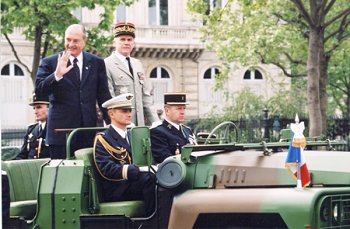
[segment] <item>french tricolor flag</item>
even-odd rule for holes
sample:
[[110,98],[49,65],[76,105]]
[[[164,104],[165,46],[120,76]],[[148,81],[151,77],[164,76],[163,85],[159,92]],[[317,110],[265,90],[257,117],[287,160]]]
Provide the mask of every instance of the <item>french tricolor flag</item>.
[[[290,143],[286,160],[286,167],[291,173],[295,178],[297,181],[297,188],[303,188],[309,184],[310,182],[310,176],[305,159],[303,154],[303,150],[306,145],[306,141],[305,138],[302,133],[304,129],[304,124],[302,121],[301,123],[291,124],[291,128],[293,132]],[[300,172],[300,174],[297,173]]]

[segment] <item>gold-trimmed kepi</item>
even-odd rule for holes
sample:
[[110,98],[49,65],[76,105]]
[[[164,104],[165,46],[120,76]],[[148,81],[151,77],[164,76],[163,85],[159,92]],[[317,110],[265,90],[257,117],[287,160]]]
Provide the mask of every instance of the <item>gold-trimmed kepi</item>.
[[171,105],[188,105],[188,103],[186,101],[186,94],[184,93],[164,93],[164,104]]
[[127,22],[120,22],[122,23],[115,24],[113,27],[113,31],[114,37],[117,37],[121,35],[129,35],[135,38],[135,25],[131,23]]
[[31,106],[33,106],[37,104],[49,104],[49,100],[48,96],[45,96],[39,95],[34,92],[32,95],[32,97],[29,104]]
[[119,95],[108,100],[102,104],[102,107],[109,109],[118,108],[133,108],[132,105],[133,94],[129,93],[125,93],[120,95]]

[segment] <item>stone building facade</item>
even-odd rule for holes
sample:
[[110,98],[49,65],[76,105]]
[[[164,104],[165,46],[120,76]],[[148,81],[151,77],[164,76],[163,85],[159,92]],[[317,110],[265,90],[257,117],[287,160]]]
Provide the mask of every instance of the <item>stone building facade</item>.
[[[136,26],[136,46],[131,56],[140,59],[144,66],[145,72],[150,78],[154,87],[154,112],[162,108],[164,92],[187,92],[189,104],[187,111],[187,118],[201,118],[214,107],[218,110],[227,104],[224,98],[224,90],[234,94],[246,87],[251,88],[253,92],[266,98],[273,96],[281,87],[289,88],[291,83],[289,78],[283,76],[282,72],[278,68],[269,65],[249,66],[231,71],[224,89],[218,91],[211,90],[215,83],[215,74],[220,71],[220,62],[214,53],[205,49],[205,43],[200,41],[201,34],[197,31],[203,24],[194,20],[193,16],[188,13],[186,9],[187,0],[172,1],[168,0],[139,0],[130,7],[120,6],[116,7],[115,16],[115,23],[123,21],[133,22]],[[27,104],[33,90],[33,86],[29,75],[24,66],[17,61],[12,52],[10,47],[5,39],[1,38],[0,44],[1,50],[1,62],[0,66],[1,72],[0,80],[1,106],[1,116],[2,128],[15,128],[22,127],[33,121],[33,112]],[[32,59],[33,44],[23,39],[20,29],[10,36],[23,63],[30,67]],[[87,28],[96,25],[102,8],[91,11],[85,9],[77,9],[73,12]],[[224,0],[220,1],[208,0],[210,4],[225,4]]]

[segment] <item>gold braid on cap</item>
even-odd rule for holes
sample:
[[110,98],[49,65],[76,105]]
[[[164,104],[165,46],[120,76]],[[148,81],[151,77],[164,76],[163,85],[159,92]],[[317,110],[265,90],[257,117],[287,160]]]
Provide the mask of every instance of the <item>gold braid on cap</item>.
[[[95,138],[94,142],[93,151],[94,162],[97,169],[100,175],[105,179],[111,181],[117,181],[126,180],[124,179],[115,179],[106,177],[101,171],[98,166],[96,162],[96,149],[97,141],[99,141],[107,152],[114,158],[119,161],[123,161],[127,156],[131,165],[131,158],[129,154],[126,150],[127,149],[118,150],[111,146],[103,137],[101,133],[98,133]],[[112,154],[123,155],[119,158],[117,157]]]
[[132,27],[128,25],[124,25],[124,26],[117,27],[114,29],[114,33],[117,34],[121,32],[128,32],[133,33],[135,32],[135,28]]

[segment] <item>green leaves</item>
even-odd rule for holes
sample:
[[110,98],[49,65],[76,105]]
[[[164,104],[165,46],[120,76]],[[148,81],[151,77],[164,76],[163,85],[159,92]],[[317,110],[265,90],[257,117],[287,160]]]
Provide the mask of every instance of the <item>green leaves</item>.
[[129,5],[135,1],[131,0],[48,0],[44,1],[40,0],[3,0],[1,3],[1,32],[8,34],[12,33],[14,29],[18,27],[23,28],[23,33],[28,41],[36,41],[33,54],[34,58],[32,67],[33,71],[31,77],[34,79],[38,61],[36,60],[55,52],[64,49],[63,44],[64,31],[70,25],[76,23],[80,23],[80,19],[75,16],[74,12],[79,14],[84,9],[93,9],[99,6],[103,8],[103,12],[100,16],[99,24],[95,27],[87,28],[89,39],[85,50],[104,55],[108,53],[108,46],[112,44],[112,36],[108,36],[110,33],[110,29],[113,22],[113,12],[119,4],[124,4]]

